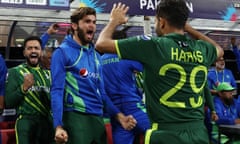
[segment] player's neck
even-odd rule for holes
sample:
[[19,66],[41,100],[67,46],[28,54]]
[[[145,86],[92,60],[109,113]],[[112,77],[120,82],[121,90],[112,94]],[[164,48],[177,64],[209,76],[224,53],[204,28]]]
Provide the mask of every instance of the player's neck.
[[179,34],[184,35],[184,30],[183,29],[179,29],[171,26],[167,26],[165,29],[165,34],[174,33],[175,33]]

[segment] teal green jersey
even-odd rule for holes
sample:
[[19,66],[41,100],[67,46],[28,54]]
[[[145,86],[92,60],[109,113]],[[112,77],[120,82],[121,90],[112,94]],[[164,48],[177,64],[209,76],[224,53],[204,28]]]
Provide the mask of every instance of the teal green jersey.
[[199,120],[203,120],[204,116],[203,112],[204,94],[204,88],[207,76],[207,68],[214,62],[217,57],[217,50],[212,44],[199,40],[193,40],[184,35],[176,34],[168,34],[168,35],[161,37],[138,36],[132,38],[115,41],[118,54],[120,58],[136,60],[141,62],[144,66],[143,79],[144,77],[144,88],[146,96],[146,101],[147,111],[152,122],[156,123],[177,122],[185,122]]
[[[13,107],[17,109],[17,113],[19,114],[32,115],[40,115],[49,116],[50,112],[50,74],[49,70],[44,70],[39,67],[32,67],[28,66],[25,64],[21,64],[21,65],[9,69],[6,84],[6,90],[5,103],[7,107]],[[24,79],[24,75],[31,73],[32,73],[34,77],[34,85],[25,92],[23,91],[22,87]]]

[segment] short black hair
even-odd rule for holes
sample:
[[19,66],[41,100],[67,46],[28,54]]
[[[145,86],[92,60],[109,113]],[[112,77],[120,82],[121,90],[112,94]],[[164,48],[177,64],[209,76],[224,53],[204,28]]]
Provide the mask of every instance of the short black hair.
[[26,44],[28,41],[37,40],[42,47],[42,39],[41,41],[40,37],[36,36],[30,36],[28,37],[24,40],[23,47],[25,49]]
[[161,17],[166,19],[168,21],[169,25],[173,26],[180,29],[183,28],[184,28],[185,25],[189,15],[189,10],[186,4],[186,1],[184,0],[161,0],[157,7],[156,14],[157,17]]

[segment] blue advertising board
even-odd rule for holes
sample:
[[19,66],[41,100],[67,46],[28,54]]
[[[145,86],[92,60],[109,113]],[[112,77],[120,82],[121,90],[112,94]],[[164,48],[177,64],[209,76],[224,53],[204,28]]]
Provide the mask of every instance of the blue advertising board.
[[63,10],[69,10],[70,7],[69,0],[0,0],[0,7],[21,8],[31,8],[42,9],[46,9]]
[[[186,0],[186,3],[191,13],[190,16],[192,18],[197,18],[216,19],[229,20],[234,21],[237,19],[239,11],[238,9],[240,6],[240,0]],[[111,10],[114,3],[122,2],[123,3],[127,4],[130,8],[128,14],[131,15],[144,15],[153,16],[155,15],[155,11],[157,4],[162,0],[76,0],[74,1],[79,1],[79,5],[82,6],[87,6],[92,7],[96,9],[98,13],[110,13]]]

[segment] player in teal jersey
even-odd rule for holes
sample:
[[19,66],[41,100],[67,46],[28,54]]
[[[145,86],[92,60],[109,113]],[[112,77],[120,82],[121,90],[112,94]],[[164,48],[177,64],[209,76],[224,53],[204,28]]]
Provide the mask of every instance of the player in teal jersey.
[[42,43],[40,37],[32,36],[24,40],[24,51],[23,53],[26,59],[26,63],[21,64],[15,67],[9,69],[6,84],[6,94],[5,101],[6,107],[16,108],[18,117],[16,123],[15,128],[16,134],[17,144],[49,144],[54,142],[54,133],[52,121],[52,117],[50,109],[50,71],[42,69],[39,65],[40,58],[42,53],[41,44]]
[[[148,114],[152,124],[152,128],[147,133],[145,137],[145,144],[208,144],[208,136],[206,128],[204,125],[204,89],[207,79],[207,69],[217,58],[223,56],[223,50],[218,44],[208,37],[193,29],[190,25],[186,24],[189,15],[189,11],[184,0],[161,0],[157,7],[155,22],[155,27],[158,37],[140,36],[130,38],[116,41],[112,40],[111,35],[118,26],[127,22],[126,14],[129,8],[124,4],[119,3],[114,5],[110,15],[110,21],[100,34],[96,44],[97,51],[104,52],[117,53],[120,58],[136,60],[141,62],[144,67],[144,89],[146,96],[146,105]],[[184,35],[184,30],[194,37],[202,40],[193,40]]]

